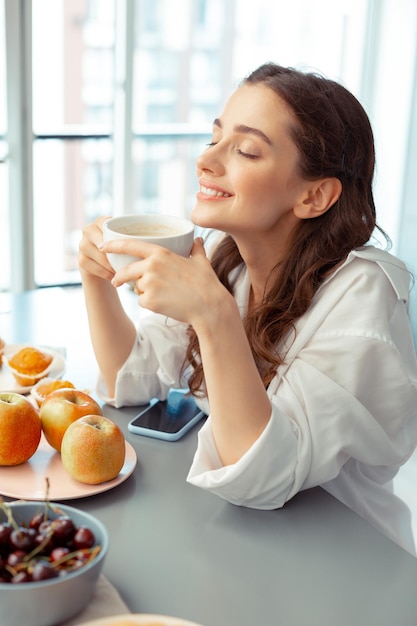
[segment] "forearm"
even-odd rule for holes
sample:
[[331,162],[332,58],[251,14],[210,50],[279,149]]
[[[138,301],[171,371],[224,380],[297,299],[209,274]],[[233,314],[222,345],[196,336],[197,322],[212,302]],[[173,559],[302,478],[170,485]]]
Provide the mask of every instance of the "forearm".
[[211,309],[210,317],[198,322],[195,327],[199,340],[205,379],[209,400],[213,435],[220,458],[225,465],[234,463],[246,452],[261,434],[268,422],[271,414],[271,405],[252,355],[235,300],[231,298],[220,304],[217,311],[215,306]]
[[136,330],[134,324],[124,310],[116,290],[109,281],[90,275],[82,275],[82,279],[91,339],[97,362],[109,395],[114,395],[116,377],[119,370],[126,360],[130,353],[136,338]]

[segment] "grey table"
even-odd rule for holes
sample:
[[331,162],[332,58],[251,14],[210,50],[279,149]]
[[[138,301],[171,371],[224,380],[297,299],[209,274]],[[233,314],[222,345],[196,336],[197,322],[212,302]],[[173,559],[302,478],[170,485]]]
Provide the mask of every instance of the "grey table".
[[[258,511],[237,507],[187,484],[185,479],[196,445],[196,429],[178,443],[164,442],[129,434],[126,423],[136,413],[133,408],[118,410],[105,406],[104,413],[119,424],[137,453],[138,462],[134,475],[113,490],[70,503],[96,515],[105,523],[110,533],[111,545],[104,572],[118,589],[132,611],[170,614],[193,620],[206,626],[411,626],[417,625],[417,561],[320,488],[299,494],[280,511]],[[89,340],[82,295],[79,289],[47,289],[11,296],[0,293],[0,334],[9,342],[28,342],[67,348],[67,375],[77,386],[93,388],[97,371]],[[136,307],[135,298],[126,292],[126,305]]]

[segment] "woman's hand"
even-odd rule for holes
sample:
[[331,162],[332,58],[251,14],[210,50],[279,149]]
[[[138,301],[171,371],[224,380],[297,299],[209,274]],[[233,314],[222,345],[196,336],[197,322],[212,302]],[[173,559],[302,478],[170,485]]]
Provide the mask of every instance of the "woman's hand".
[[113,274],[110,282],[88,279],[87,300],[91,332],[98,362],[110,395],[113,393],[117,372],[127,357],[135,339],[135,330],[120,306],[115,304],[114,299],[120,285],[133,281],[139,296],[141,306],[170,318],[192,325],[198,337],[206,387],[210,401],[211,426],[219,457],[225,465],[236,462],[249,448],[259,436],[270,418],[271,406],[251,352],[238,307],[232,294],[222,285],[206,256],[202,240],[196,238],[189,258],[182,257],[160,246],[132,239],[112,240],[101,244],[101,221],[86,229],[83,241],[84,267],[98,275],[105,276],[105,264],[102,257],[107,253],[134,255],[138,259]]
[[87,226],[83,229],[82,236],[79,246],[78,263],[81,274],[95,276],[110,281],[113,277],[115,273],[106,256],[100,248],[103,240],[103,233],[102,226],[107,217],[100,217],[91,224]]
[[107,217],[101,217],[83,229],[83,234],[79,247],[79,267],[82,279],[91,338],[98,365],[110,398],[114,395],[116,377],[119,370],[129,355],[136,337],[136,328],[124,310],[116,290],[111,283],[115,273],[108,261],[104,252],[100,249],[103,239],[102,225]]
[[219,281],[206,256],[202,241],[199,237],[194,243],[190,257],[182,257],[158,245],[132,240],[114,240],[106,242],[101,248],[102,252],[122,253],[137,256],[139,261],[130,264],[119,270],[113,277],[112,284],[117,287],[126,282],[134,281],[136,290],[140,297],[140,304],[144,307],[177,320],[195,325],[202,316],[207,317],[217,301],[220,303],[231,296]]
[[182,257],[156,245],[132,240],[121,240],[106,242],[102,249],[106,252],[131,254],[138,257],[138,261],[129,264],[115,274],[112,283],[115,287],[129,281],[134,281],[140,300],[140,305],[153,311],[193,326],[198,338],[204,374],[204,381],[210,403],[211,427],[218,454],[224,465],[235,463],[250,447],[264,429],[271,415],[271,405],[255,363],[235,299],[219,280],[206,256],[201,239],[196,239],[189,258]]

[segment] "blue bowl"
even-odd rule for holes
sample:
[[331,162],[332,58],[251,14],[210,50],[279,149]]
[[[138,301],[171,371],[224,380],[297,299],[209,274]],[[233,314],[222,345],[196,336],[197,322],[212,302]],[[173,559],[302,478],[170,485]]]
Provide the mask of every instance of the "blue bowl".
[[[0,626],[54,626],[71,618],[84,609],[92,597],[108,551],[109,542],[108,533],[105,527],[98,519],[87,513],[75,508],[60,504],[50,503],[71,518],[76,526],[88,526],[95,535],[96,543],[101,546],[100,552],[93,560],[77,570],[59,577],[37,582],[19,583],[0,583]],[[28,523],[33,516],[42,509],[44,503],[19,501],[10,503],[13,510],[13,515],[17,523]],[[0,521],[6,521],[6,514],[0,510]],[[51,510],[48,515],[52,520],[55,515]]]

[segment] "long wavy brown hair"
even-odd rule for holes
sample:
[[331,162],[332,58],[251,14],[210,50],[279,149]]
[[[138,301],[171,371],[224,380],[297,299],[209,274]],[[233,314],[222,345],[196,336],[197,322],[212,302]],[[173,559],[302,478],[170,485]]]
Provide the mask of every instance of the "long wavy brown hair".
[[[342,85],[317,74],[304,72],[269,63],[255,70],[242,83],[253,85],[261,84],[273,90],[291,108],[296,122],[289,131],[299,151],[298,167],[300,176],[309,181],[334,176],[342,182],[342,192],[338,200],[328,211],[316,218],[300,220],[293,234],[288,256],[281,262],[278,273],[273,270],[266,286],[262,303],[249,313],[244,320],[245,329],[254,358],[266,388],[285,359],[285,354],[280,354],[279,347],[294,328],[295,322],[307,311],[314,295],[328,273],[348,256],[350,251],[368,242],[377,225],[372,186],[375,166],[375,154],[373,134],[367,114],[357,99]],[[222,284],[233,294],[233,289],[228,276],[243,260],[232,237],[226,235],[212,256],[212,266]],[[191,326],[185,362],[193,367],[189,383],[190,391],[195,395],[205,395],[203,366],[201,362],[198,339]]]

